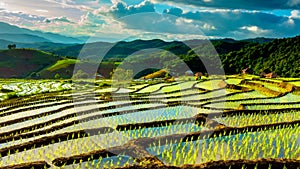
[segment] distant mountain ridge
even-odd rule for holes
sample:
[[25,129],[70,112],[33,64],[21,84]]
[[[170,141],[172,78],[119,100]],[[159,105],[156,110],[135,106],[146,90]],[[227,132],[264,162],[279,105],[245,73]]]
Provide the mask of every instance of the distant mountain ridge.
[[[99,51],[107,49],[108,47],[112,47],[107,52],[104,59],[114,61],[121,61],[129,55],[133,54],[133,53],[144,49],[155,48],[169,51],[177,55],[183,55],[187,53],[191,48],[195,47],[203,42],[207,42],[207,40],[194,40],[179,42],[181,41],[176,41],[168,42],[158,39],[147,40],[143,40],[137,39],[139,40],[129,41],[130,42],[121,41],[116,43],[102,42],[96,42],[87,44],[83,44],[73,45],[55,48],[52,49],[52,52],[62,56],[71,56],[76,57],[80,55],[82,57],[86,57],[93,60],[95,58],[100,56],[96,55],[91,55],[91,53],[96,53]],[[211,40],[211,44],[214,45],[218,53],[222,54],[238,50],[247,45],[255,45],[256,43],[249,42],[245,41],[238,41],[234,40],[230,42],[224,38],[219,40]],[[190,43],[190,46],[186,45]]]
[[[169,68],[176,67],[176,62],[170,58],[168,61],[168,53],[175,55],[187,64],[192,71],[196,72],[200,71],[205,73],[206,69],[205,66],[201,64],[199,58],[194,52],[195,49],[200,51],[206,59],[210,60],[212,67],[216,57],[221,59],[225,73],[230,74],[240,73],[241,70],[246,67],[250,67],[258,75],[262,69],[267,68],[281,76],[288,77],[300,77],[300,64],[299,60],[300,56],[300,36],[289,38],[276,39],[260,37],[256,38],[241,40],[236,40],[228,38],[222,39],[213,39],[208,43],[204,40],[173,41],[167,42],[160,39],[144,40],[122,41],[114,43],[107,42],[81,43],[74,43],[75,41],[82,42],[81,40],[74,38],[51,33],[47,33],[21,28],[0,22],[0,48],[6,49],[9,44],[16,43],[18,49],[14,50],[0,50],[1,65],[0,73],[0,77],[17,77],[22,78],[27,77],[34,72],[41,72],[48,78],[52,78],[54,72],[49,71],[44,68],[51,66],[66,57],[76,59],[79,55],[81,60],[97,63],[97,58],[105,54],[103,61],[111,63],[114,62],[122,62],[127,57],[145,49],[153,48],[158,50],[151,54],[147,54],[139,53],[139,57],[146,63],[150,63],[152,59],[156,59],[157,64],[162,64],[159,66]],[[64,63],[68,70],[61,69],[58,71],[67,77],[71,77],[72,69],[74,62],[67,62]],[[137,65],[138,58],[133,58],[134,64]],[[15,70],[20,67],[23,72],[19,72]],[[9,71],[15,74],[4,74]],[[29,65],[28,69],[23,65]],[[22,53],[26,54],[25,59]],[[109,74],[109,69],[105,72]],[[29,59],[34,57],[34,60]],[[31,48],[30,50],[25,48]]]
[[[32,44],[32,43],[45,42],[61,43],[68,44],[76,44],[84,43],[84,41],[73,37],[69,37],[58,34],[46,32],[36,31],[24,28],[22,28],[2,22],[0,22],[0,36],[0,40],[6,40],[12,42],[12,43],[17,42]],[[27,38],[26,41],[22,38]],[[5,36],[1,36],[2,35],[6,35],[6,38]],[[32,38],[30,40],[29,36],[30,37]]]
[[32,42],[36,43],[45,42],[53,42],[45,38],[39,36],[27,34],[11,34],[1,33],[0,35],[0,39],[3,40],[9,41],[13,40],[14,41],[10,43],[26,43],[31,42],[32,44]]

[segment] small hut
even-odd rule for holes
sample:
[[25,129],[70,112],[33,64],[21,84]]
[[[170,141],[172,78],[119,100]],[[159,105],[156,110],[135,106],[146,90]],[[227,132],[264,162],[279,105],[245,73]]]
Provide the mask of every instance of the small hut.
[[244,74],[253,74],[253,70],[251,68],[247,67],[247,68],[241,70],[241,73]]
[[202,72],[198,72],[195,74],[196,80],[202,79],[200,78],[204,75],[203,74]]
[[265,74],[265,78],[277,78],[278,76],[276,73],[272,72],[271,73]]
[[263,72],[262,72],[260,75],[261,78],[276,78],[279,76],[274,72],[267,73]]

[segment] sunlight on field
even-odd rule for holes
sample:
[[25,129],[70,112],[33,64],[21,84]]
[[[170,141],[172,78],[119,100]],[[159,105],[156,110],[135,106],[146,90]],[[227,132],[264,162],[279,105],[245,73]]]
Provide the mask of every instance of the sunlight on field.
[[[231,76],[224,84],[223,80],[180,81],[170,83],[156,83],[132,84],[127,87],[116,88],[108,85],[101,87],[90,82],[86,83],[73,83],[69,81],[34,80],[1,80],[0,126],[0,153],[2,157],[0,165],[5,166],[27,162],[33,162],[44,161],[52,167],[64,166],[64,168],[74,168],[121,167],[127,165],[140,164],[136,161],[146,156],[156,157],[159,162],[177,166],[185,164],[199,164],[219,160],[253,159],[262,158],[278,158],[297,159],[299,155],[299,125],[300,95],[297,95],[297,89],[289,90],[284,87],[277,87],[282,82],[272,81],[262,81],[248,77],[244,80],[240,77]],[[278,92],[277,96],[269,96],[267,92]],[[208,135],[217,129],[220,134]],[[128,150],[133,148],[137,150],[136,154]],[[294,81],[288,83],[296,85],[300,82]],[[112,155],[109,151],[116,152]]]

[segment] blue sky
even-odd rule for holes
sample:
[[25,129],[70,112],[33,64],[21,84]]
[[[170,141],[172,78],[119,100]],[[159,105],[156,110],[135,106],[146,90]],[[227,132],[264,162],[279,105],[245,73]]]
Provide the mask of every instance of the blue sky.
[[106,41],[113,41],[138,38],[147,39],[160,38],[166,40],[181,40],[203,38],[230,38],[241,39],[259,37],[288,37],[300,35],[300,0],[192,0],[25,0],[0,0],[0,21],[35,30],[40,30],[58,33],[70,36],[88,36],[97,37]]

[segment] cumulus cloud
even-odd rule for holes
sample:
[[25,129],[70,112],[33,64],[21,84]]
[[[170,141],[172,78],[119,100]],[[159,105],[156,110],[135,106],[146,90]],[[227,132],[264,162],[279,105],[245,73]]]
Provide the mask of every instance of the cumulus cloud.
[[287,4],[292,7],[296,7],[295,6],[299,8],[300,4],[300,0],[289,0]]
[[80,25],[86,25],[84,24],[91,25],[95,25],[93,26],[101,25],[106,23],[105,18],[100,16],[101,15],[97,15],[91,12],[89,12],[85,15],[82,15],[82,16],[79,22]]
[[289,17],[294,18],[300,18],[300,11],[298,10],[295,10],[291,11],[291,16]]
[[0,11],[0,21],[4,21],[5,22],[14,24],[19,25],[26,25],[31,26],[29,25],[34,25],[34,23],[40,23],[47,19],[46,17],[36,15],[28,14],[21,12],[10,12],[5,10],[1,10],[3,11]]
[[[28,0],[28,2],[16,0],[2,0],[6,3],[10,3],[11,10],[0,10],[0,21],[3,21],[24,27],[62,33],[68,35],[81,35],[102,36],[107,39],[110,37],[115,38],[130,35],[140,37],[139,34],[147,34],[143,38],[151,38],[151,35],[160,34],[163,39],[180,38],[185,39],[189,37],[194,38],[207,36],[208,37],[229,37],[241,39],[262,36],[271,37],[294,36],[300,34],[300,13],[298,9],[300,0],[276,0],[271,3],[266,1],[258,0],[247,1],[243,0],[169,0],[170,4],[166,5],[165,0],[58,0]],[[290,9],[285,11],[284,15],[271,10],[274,9]],[[22,12],[11,12],[17,9],[22,9]],[[29,6],[30,3],[36,6]],[[291,14],[285,12],[289,10]]]
[[49,18],[44,20],[44,22],[48,23],[55,22],[62,22],[69,23],[73,23],[75,22],[71,22],[67,17],[55,17],[53,18]]
[[216,27],[207,23],[205,23],[202,28],[205,30],[216,30]]
[[176,3],[188,5],[193,5],[199,7],[208,7],[226,9],[252,9],[250,10],[257,9],[295,9],[295,8],[299,9],[300,7],[300,0],[288,0],[290,1],[284,0],[274,0],[270,2],[271,1],[263,0],[214,0],[151,0],[155,2],[169,3],[173,4]]
[[300,19],[300,11],[298,10],[292,10],[288,20],[285,22],[285,25],[294,27],[296,26],[297,28],[298,24],[295,23],[299,23]]
[[50,12],[48,10],[42,9],[37,9],[34,11],[44,13]]
[[140,13],[151,12],[155,12],[154,4],[152,2],[148,1],[143,1],[143,2],[137,5],[132,5],[128,6],[126,3],[122,2],[115,2],[115,3],[111,8],[108,13],[115,17],[116,18],[124,17],[125,16]]
[[[154,4],[147,0],[137,5],[128,5],[124,2],[114,1],[114,5],[105,13],[105,12],[94,13],[94,18],[106,16],[103,25],[107,25],[108,15],[122,24],[120,29],[133,30],[130,32],[146,32],[180,35],[205,35],[209,37],[229,37],[241,39],[244,38],[262,36],[270,37],[293,36],[300,33],[299,25],[298,20],[294,20],[298,17],[298,11],[296,10],[291,13],[291,16],[282,16],[257,10],[235,9],[198,8],[198,10],[188,11],[175,6],[164,10],[162,14],[157,13],[155,10],[155,4]],[[287,25],[288,22],[293,22],[293,27]],[[214,3],[214,1],[209,2],[207,0],[206,3]],[[95,23],[98,21],[91,21]]]
[[265,30],[260,28],[257,26],[244,26],[240,28],[240,29],[249,31],[256,34],[261,34],[269,32],[269,30]]
[[[197,24],[206,35],[211,36],[219,36],[227,37],[240,38],[262,36],[273,37],[290,36],[294,36],[300,34],[300,28],[298,16],[299,16],[298,10],[291,11],[291,16],[279,16],[271,13],[267,13],[258,11],[246,10],[231,10],[227,9],[225,10],[201,10],[194,12],[187,12],[176,16],[186,18],[192,20],[194,24]],[[288,25],[289,21],[293,23],[293,27]],[[164,12],[168,13],[169,9]]]
[[171,15],[166,14],[150,13],[139,13],[141,14],[129,15],[120,19],[119,21],[125,24],[124,27],[128,29],[142,30],[144,32],[162,33],[179,34],[202,34],[201,28],[200,28],[198,24],[194,23],[191,19],[188,19]]

